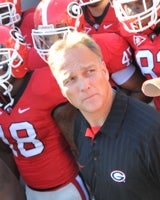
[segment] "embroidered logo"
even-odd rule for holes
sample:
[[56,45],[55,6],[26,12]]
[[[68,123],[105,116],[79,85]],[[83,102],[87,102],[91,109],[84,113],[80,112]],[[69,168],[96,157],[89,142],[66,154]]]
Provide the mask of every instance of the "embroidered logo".
[[104,25],[103,27],[105,30],[111,27],[113,25],[111,24],[107,25]]
[[18,110],[19,114],[21,114],[31,109],[30,108],[30,107],[22,109],[20,107]]
[[84,27],[84,31],[87,35],[92,29],[88,27]]
[[118,170],[113,170],[115,171],[112,171],[110,175],[112,179],[116,182],[125,182],[126,177],[124,173],[122,171]]
[[146,39],[145,37],[139,36],[135,36],[133,37],[134,43],[136,46],[140,46]]

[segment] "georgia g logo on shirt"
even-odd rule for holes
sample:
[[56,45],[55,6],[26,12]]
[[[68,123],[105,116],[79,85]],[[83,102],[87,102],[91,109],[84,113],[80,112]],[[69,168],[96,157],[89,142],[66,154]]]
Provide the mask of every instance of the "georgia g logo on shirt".
[[112,179],[116,182],[125,182],[126,177],[124,173],[125,172],[123,172],[119,170],[115,170],[113,171],[112,171],[110,175]]

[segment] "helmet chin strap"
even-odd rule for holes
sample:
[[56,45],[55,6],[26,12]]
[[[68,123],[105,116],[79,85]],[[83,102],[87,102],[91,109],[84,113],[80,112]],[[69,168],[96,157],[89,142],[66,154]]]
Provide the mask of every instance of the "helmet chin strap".
[[8,111],[6,112],[10,113],[12,109],[10,108],[12,107],[14,103],[14,99],[11,95],[11,92],[13,88],[13,85],[11,84],[7,81],[4,82],[0,84],[3,89],[4,89],[3,96],[0,97],[0,107],[3,107],[5,111]]

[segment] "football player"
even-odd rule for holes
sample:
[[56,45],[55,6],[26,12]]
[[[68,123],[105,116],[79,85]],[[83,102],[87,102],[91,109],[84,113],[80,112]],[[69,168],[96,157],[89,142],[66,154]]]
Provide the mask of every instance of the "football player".
[[[121,33],[123,37],[127,40],[133,49],[134,53],[135,59],[143,75],[148,79],[160,77],[160,46],[159,48],[160,36],[160,0],[134,0],[130,1],[126,0],[114,0],[112,1],[116,14],[116,15],[123,26],[121,26]],[[154,102],[157,109],[160,110],[160,97],[155,97]]]
[[94,38],[96,38],[96,42],[100,45],[103,55],[105,59],[108,70],[111,75],[111,83],[119,87],[129,95],[133,96],[141,100],[148,102],[150,100],[143,95],[141,91],[141,85],[145,79],[140,73],[139,69],[136,68],[133,57],[131,48],[127,43],[123,37],[119,36],[119,22],[116,17],[114,9],[111,5],[110,1],[106,0],[79,0],[79,4],[81,5],[83,12],[83,16],[84,20],[81,20],[83,31],[90,35]]
[[[38,60],[37,57],[39,57],[32,47],[33,47],[32,37],[31,36],[31,31],[33,27],[34,29],[34,21],[33,19],[35,7],[33,7],[26,9],[22,11],[22,4],[25,3],[20,1],[22,0],[0,0],[0,24],[7,25],[17,28],[17,30],[19,30],[25,38],[25,40],[30,48],[30,54],[34,55],[34,60]],[[35,62],[30,63],[30,59],[28,62],[28,67],[30,67],[32,69],[35,64],[35,68],[38,64],[39,67],[39,63]],[[42,62],[41,64],[40,62],[40,67],[45,65],[46,64]]]
[[108,0],[79,0],[80,5],[82,6],[84,17],[83,28],[85,33],[86,32],[88,34],[93,34],[110,32],[119,33],[119,29],[118,26],[119,22],[116,17],[115,14],[115,12],[113,8],[110,4],[110,1]]
[[27,66],[28,56],[28,48],[21,34],[17,30],[10,27],[1,25],[0,28],[1,35],[0,40],[0,120],[0,138],[12,151],[14,159],[20,174],[26,186],[26,190],[27,200],[49,200],[53,199],[62,200],[66,199],[71,200],[89,200],[87,190],[79,174],[79,169],[74,157],[68,144],[57,126],[53,117],[54,111],[59,105],[68,103],[62,95],[57,84],[48,67],[44,67],[33,71],[29,71]]
[[[22,11],[21,0],[0,0],[0,24],[8,25],[14,27],[19,27],[25,37],[27,43],[31,45],[32,45],[31,32],[32,27],[33,29],[33,16],[34,8],[30,8],[30,9],[24,11],[24,12]],[[31,17],[28,17],[29,16]]]
[[34,46],[34,47],[42,59],[47,63],[47,57],[50,46],[57,40],[59,39],[63,39],[63,38],[68,31],[72,31],[74,30],[81,31],[80,22],[82,14],[82,12],[81,8],[77,2],[76,0],[42,0],[38,5],[35,10],[34,17],[34,24],[35,28],[33,29],[32,30],[32,35]]
[[141,89],[142,84],[145,80],[145,77],[141,74],[139,69],[135,67],[133,60],[132,61],[133,54],[132,50],[126,41],[119,35],[115,33],[98,33],[100,34],[95,34],[91,36],[94,38],[101,48],[105,63],[110,74],[110,78],[111,84],[117,86],[127,94],[145,102],[150,103],[151,99],[146,97],[142,92]]
[[[72,30],[83,31],[83,15],[81,8],[83,4],[82,3],[77,4],[77,2],[70,0],[50,0],[48,1],[42,0],[37,7],[35,11],[34,18],[36,28],[32,30],[32,35],[34,43],[34,46],[37,51],[42,59],[47,63],[48,52],[51,45],[58,39],[63,39],[63,38],[67,32]],[[98,34],[92,34],[92,36],[100,46],[102,51],[105,58],[106,65],[110,73],[111,79],[111,83],[114,85],[118,85],[130,95],[142,100],[149,101],[141,91],[141,85],[145,79],[136,69],[132,62],[132,53],[130,48],[126,41],[121,37],[117,34],[113,33],[100,33]],[[60,11],[56,14],[55,14],[58,9]]]

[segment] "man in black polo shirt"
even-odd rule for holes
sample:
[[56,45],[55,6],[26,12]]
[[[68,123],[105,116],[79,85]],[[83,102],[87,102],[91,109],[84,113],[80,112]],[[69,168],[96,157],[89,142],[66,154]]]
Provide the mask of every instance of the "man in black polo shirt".
[[77,160],[82,174],[89,187],[92,194],[96,200],[160,200],[160,113],[148,105],[126,95],[111,87],[109,81],[109,75],[101,54],[100,50],[96,43],[88,36],[83,33],[70,33],[66,38],[55,43],[50,49],[48,62],[53,74],[57,80],[63,94],[78,110],[75,124],[74,137],[78,150]]

